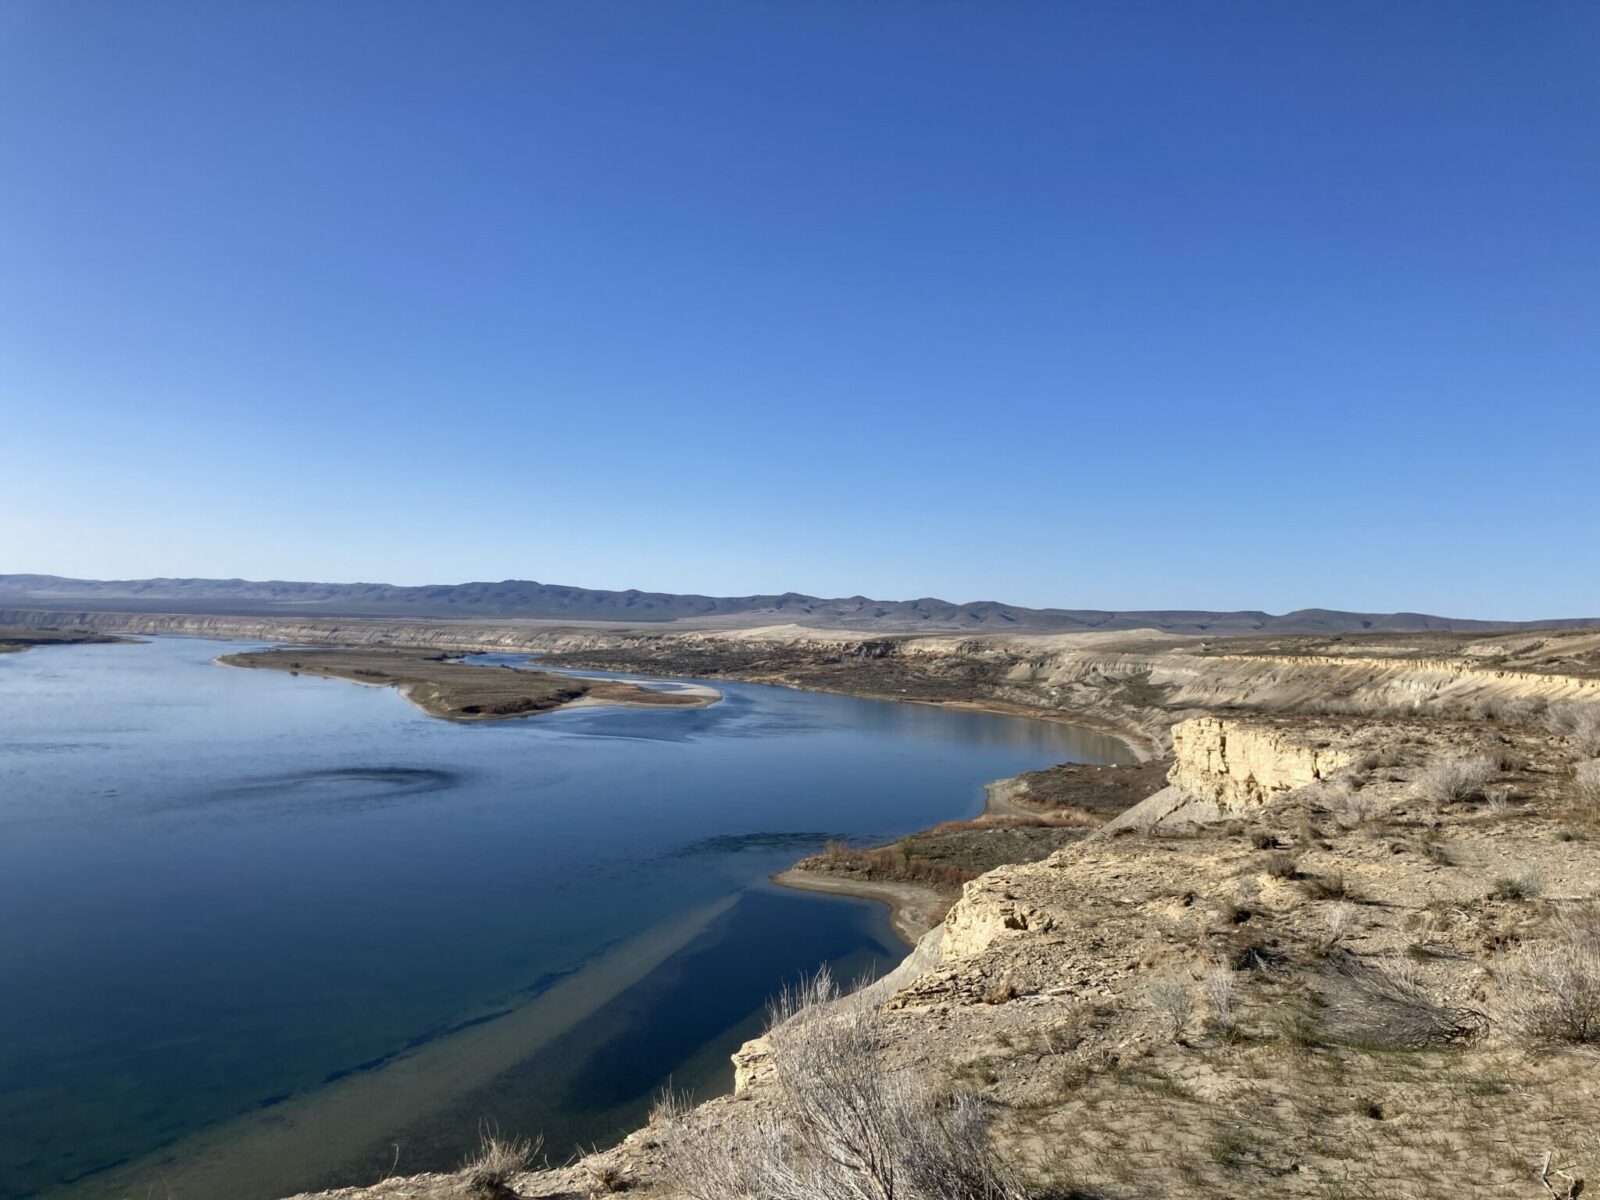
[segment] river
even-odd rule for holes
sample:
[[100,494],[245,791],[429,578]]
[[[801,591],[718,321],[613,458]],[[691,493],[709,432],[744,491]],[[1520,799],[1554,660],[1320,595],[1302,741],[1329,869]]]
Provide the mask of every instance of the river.
[[626,1132],[666,1083],[705,1096],[729,1086],[728,1052],[758,1031],[768,996],[825,961],[846,978],[886,971],[904,954],[878,904],[778,890],[765,880],[829,838],[885,839],[980,810],[983,782],[1063,760],[1116,761],[1125,754],[1113,739],[1058,724],[716,681],[724,701],[697,711],[582,708],[520,720],[460,726],[421,715],[390,689],[212,665],[213,657],[260,645],[161,637],[141,644],[50,647],[0,657],[0,1198],[155,1195],[246,1200],[457,1165],[486,1122],[510,1133],[543,1133],[552,1158]]

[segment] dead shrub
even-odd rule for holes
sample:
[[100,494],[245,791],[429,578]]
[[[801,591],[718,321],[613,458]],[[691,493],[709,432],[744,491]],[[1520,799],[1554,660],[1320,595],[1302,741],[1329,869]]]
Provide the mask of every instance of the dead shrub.
[[1493,881],[1488,897],[1495,900],[1516,901],[1534,899],[1543,892],[1543,878],[1536,869],[1529,867],[1512,877],[1500,877]]
[[1189,987],[1178,980],[1157,980],[1148,985],[1145,993],[1146,1003],[1174,1040],[1180,1039],[1192,1016],[1192,998]]
[[1360,912],[1355,905],[1348,903],[1338,903],[1330,907],[1324,915],[1327,933],[1323,946],[1324,951],[1331,951],[1349,936],[1358,927]]
[[1551,708],[1546,716],[1546,726],[1552,732],[1564,738],[1575,757],[1586,759],[1600,757],[1600,704],[1569,702]]
[[882,1057],[886,1040],[885,1017],[876,1006],[848,999],[835,1003],[839,992],[825,970],[809,983],[784,995],[775,1005],[769,1038],[777,1088],[773,1113],[733,1119],[714,1131],[697,1127],[687,1109],[679,1106],[664,1115],[661,1141],[670,1183],[693,1200],[1022,1200],[1021,1186],[990,1143],[988,1108],[974,1095],[941,1091],[911,1073],[886,1069]]
[[1276,853],[1269,856],[1265,870],[1270,877],[1282,880],[1295,880],[1299,874],[1297,862],[1291,855],[1280,853]]
[[1546,710],[1547,703],[1539,698],[1514,698],[1486,697],[1475,702],[1470,708],[1471,716],[1508,725],[1529,725]]
[[1213,1027],[1221,1031],[1233,1030],[1237,1020],[1235,1008],[1236,976],[1228,966],[1219,964],[1206,972],[1200,982],[1210,1008],[1210,1020]]
[[1495,763],[1488,757],[1463,757],[1435,760],[1413,781],[1411,793],[1414,798],[1429,803],[1457,803],[1482,797],[1486,786],[1496,773]]
[[1336,812],[1336,820],[1345,830],[1353,830],[1374,820],[1379,815],[1379,806],[1373,798],[1360,792],[1351,792],[1344,796],[1339,808]]
[[1350,894],[1345,876],[1342,871],[1331,871],[1321,875],[1308,875],[1300,877],[1298,881],[1302,891],[1311,899],[1326,900],[1346,899]]
[[1360,1045],[1413,1048],[1466,1041],[1481,1034],[1488,1024],[1482,1013],[1468,1007],[1432,1000],[1421,987],[1417,963],[1403,957],[1390,957],[1367,961],[1346,957],[1326,979],[1322,1027],[1329,1036]]
[[1600,1043],[1600,910],[1591,908],[1559,918],[1553,936],[1535,943],[1524,943],[1510,953],[1498,976],[1506,1026],[1532,1042]]
[[1589,805],[1600,807],[1600,758],[1578,764],[1574,772],[1575,785],[1579,798]]

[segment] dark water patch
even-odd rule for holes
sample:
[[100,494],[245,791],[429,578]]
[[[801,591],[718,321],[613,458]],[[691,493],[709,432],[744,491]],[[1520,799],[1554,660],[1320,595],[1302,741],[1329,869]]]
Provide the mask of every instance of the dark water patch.
[[701,839],[670,851],[667,856],[674,858],[690,858],[704,856],[723,856],[751,851],[780,851],[802,853],[820,848],[830,840],[844,840],[846,836],[836,832],[795,832],[770,831],[744,834],[722,835]]
[[366,784],[377,794],[402,795],[426,793],[460,786],[470,776],[465,770],[393,766],[389,767],[346,767],[300,772],[265,778],[219,790],[213,794],[219,798],[247,797],[262,795],[290,795],[301,789],[334,787],[347,796]]

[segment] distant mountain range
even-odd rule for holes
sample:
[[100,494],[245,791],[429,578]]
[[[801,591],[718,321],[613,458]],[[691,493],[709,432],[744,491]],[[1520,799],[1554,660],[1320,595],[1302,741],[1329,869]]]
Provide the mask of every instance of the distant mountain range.
[[409,587],[383,584],[161,578],[117,581],[85,580],[45,575],[0,575],[0,607],[271,616],[321,616],[395,618],[469,618],[741,626],[782,623],[859,630],[1058,632],[1147,628],[1186,634],[1414,632],[1431,630],[1484,632],[1600,624],[1600,618],[1570,618],[1523,622],[1470,620],[1411,613],[1374,614],[1311,609],[1276,615],[1258,611],[1218,612],[1182,610],[1118,611],[1025,608],[991,601],[958,604],[934,598],[885,602],[858,596],[830,599],[793,593],[732,597],[589,589],[518,580]]

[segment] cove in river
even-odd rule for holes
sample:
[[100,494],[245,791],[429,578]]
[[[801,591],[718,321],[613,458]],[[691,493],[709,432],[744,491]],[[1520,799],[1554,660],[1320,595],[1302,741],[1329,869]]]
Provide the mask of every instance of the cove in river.
[[759,1030],[767,997],[825,961],[846,978],[889,970],[904,954],[878,904],[776,890],[765,879],[833,837],[883,840],[981,809],[983,782],[1064,760],[1116,761],[1125,754],[1112,738],[1055,724],[717,681],[723,702],[696,711],[585,708],[494,724],[458,725],[423,716],[388,689],[210,665],[212,657],[257,646],[161,637],[145,644],[52,647],[0,658],[0,1198],[159,1195],[246,1200],[457,1165],[487,1120],[512,1133],[543,1133],[553,1159],[634,1128],[664,1083],[710,1096],[731,1084],[728,1053]]

